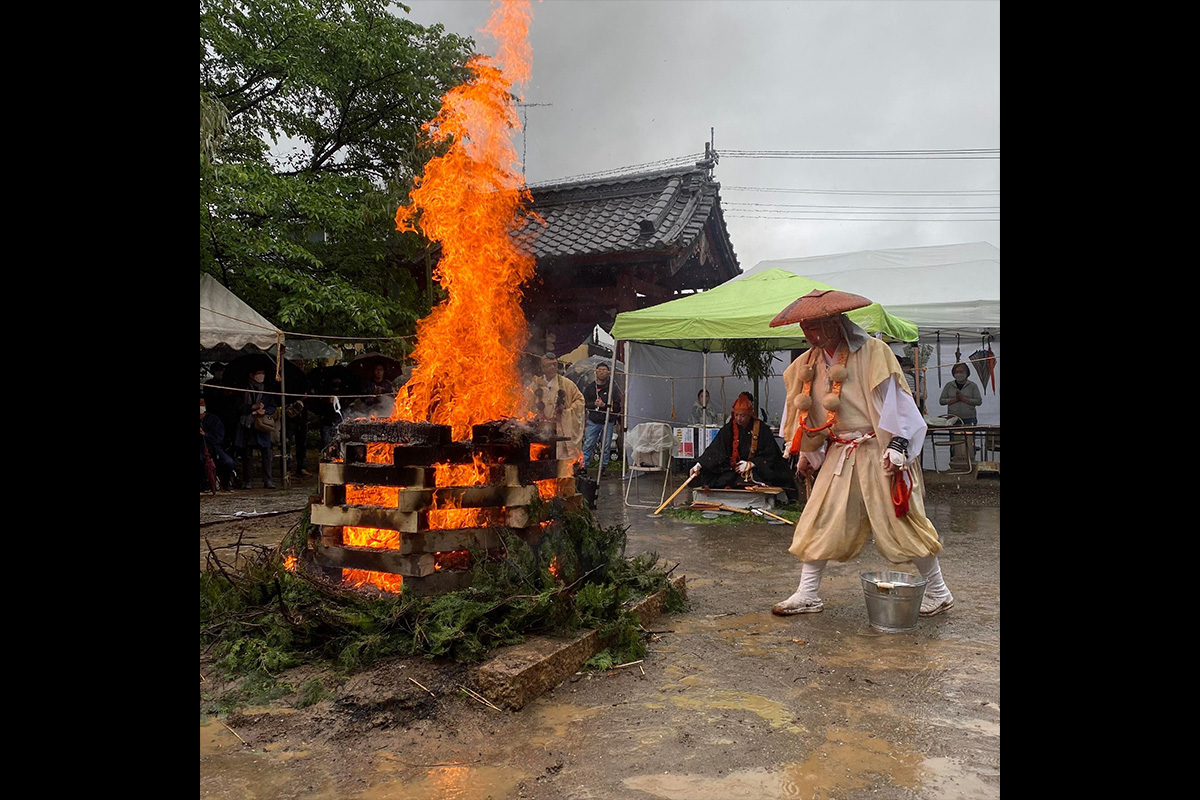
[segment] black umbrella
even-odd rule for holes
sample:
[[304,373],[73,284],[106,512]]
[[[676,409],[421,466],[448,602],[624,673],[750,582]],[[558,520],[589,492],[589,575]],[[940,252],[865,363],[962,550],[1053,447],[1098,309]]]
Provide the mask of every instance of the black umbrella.
[[980,379],[982,393],[986,394],[988,381],[991,376],[991,365],[990,352],[981,348],[971,354],[968,358],[976,373]]
[[[279,383],[275,380],[276,365],[273,359],[265,353],[252,353],[235,358],[229,362],[221,379],[221,385],[240,389],[246,386],[249,375],[259,368],[266,372],[264,387],[271,391],[279,391]],[[287,395],[303,395],[307,392],[308,381],[302,369],[289,361],[284,361]]]
[[400,376],[403,370],[403,364],[398,360],[379,353],[365,353],[353,359],[348,366],[350,370],[365,381],[374,381],[374,372],[376,365],[384,365],[384,376],[385,380],[391,381]]
[[315,368],[308,373],[309,384],[313,394],[322,395],[333,395],[332,383],[335,378],[340,378],[342,382],[339,392],[345,395],[359,394],[359,380],[344,363]]

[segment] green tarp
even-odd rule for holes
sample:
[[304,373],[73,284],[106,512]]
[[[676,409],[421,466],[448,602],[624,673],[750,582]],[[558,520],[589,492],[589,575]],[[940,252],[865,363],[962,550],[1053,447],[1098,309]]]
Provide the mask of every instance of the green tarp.
[[[611,332],[614,339],[649,343],[665,347],[695,351],[723,352],[722,339],[768,339],[780,349],[808,348],[799,324],[770,328],[769,322],[789,304],[813,290],[838,288],[779,269],[771,269],[742,279],[726,283],[707,291],[639,310],[618,314]],[[884,339],[895,341],[916,341],[918,333],[916,325],[887,313],[877,302],[850,312],[847,316],[870,333],[882,332]]]

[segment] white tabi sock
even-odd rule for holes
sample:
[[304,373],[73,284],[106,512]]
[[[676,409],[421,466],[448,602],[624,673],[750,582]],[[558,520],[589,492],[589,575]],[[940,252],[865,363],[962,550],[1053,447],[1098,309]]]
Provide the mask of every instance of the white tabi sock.
[[943,579],[937,555],[924,557],[916,557],[911,560],[917,566],[923,577],[928,581],[924,595],[927,600],[932,600],[939,603],[953,598]]

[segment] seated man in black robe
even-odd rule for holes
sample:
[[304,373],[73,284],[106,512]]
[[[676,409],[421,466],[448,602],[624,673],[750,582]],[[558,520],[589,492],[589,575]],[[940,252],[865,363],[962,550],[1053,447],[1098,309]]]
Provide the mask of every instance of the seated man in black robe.
[[723,426],[692,468],[691,475],[700,472],[700,484],[706,488],[740,488],[757,483],[786,488],[793,486],[791,472],[768,426],[755,416],[752,402],[744,391],[734,403],[731,419]]

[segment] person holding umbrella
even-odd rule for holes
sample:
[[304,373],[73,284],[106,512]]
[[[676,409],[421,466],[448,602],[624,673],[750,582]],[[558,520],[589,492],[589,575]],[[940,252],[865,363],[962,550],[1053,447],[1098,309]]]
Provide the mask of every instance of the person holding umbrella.
[[798,590],[771,609],[777,615],[822,612],[823,602],[817,593],[827,560],[847,561],[857,556],[871,533],[879,552],[892,564],[914,563],[927,582],[920,616],[941,614],[954,605],[954,598],[943,580],[937,555],[942,549],[937,532],[925,513],[919,458],[927,425],[914,400],[895,355],[883,340],[873,338],[844,313],[871,304],[867,298],[834,290],[815,290],[786,307],[771,323],[771,327],[798,322],[812,347],[784,371],[787,416],[781,429],[786,441],[784,455],[797,455],[796,470],[812,483],[789,549],[802,563]]
[[270,490],[276,488],[273,478],[273,450],[271,433],[274,423],[274,414],[278,406],[278,396],[271,394],[266,382],[268,370],[274,370],[274,364],[265,353],[245,356],[231,362],[225,373],[228,380],[232,372],[235,378],[242,377],[242,389],[238,409],[238,425],[234,439],[235,454],[240,455],[243,464],[242,489],[252,489],[252,450],[260,450],[263,487]]

